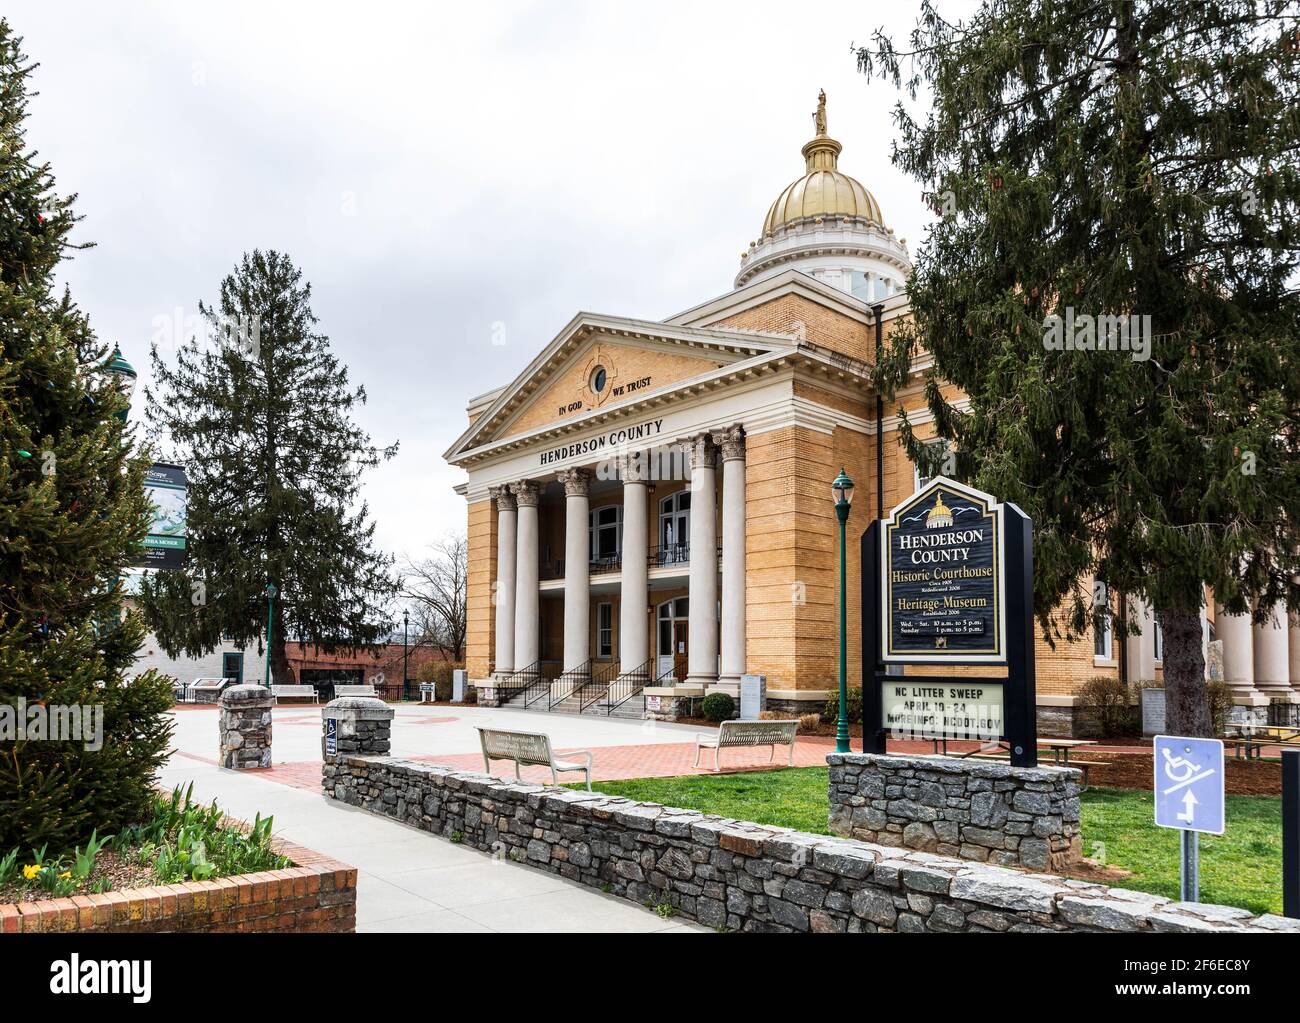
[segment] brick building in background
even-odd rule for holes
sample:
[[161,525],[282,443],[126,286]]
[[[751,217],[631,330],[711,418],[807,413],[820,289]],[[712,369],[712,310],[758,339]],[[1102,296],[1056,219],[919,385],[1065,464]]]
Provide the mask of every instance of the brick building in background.
[[[806,172],[782,191],[766,213],[760,236],[744,251],[733,290],[660,322],[580,312],[511,383],[469,401],[469,426],[444,456],[469,474],[457,491],[467,500],[470,575],[467,668],[478,686],[552,680],[550,697],[571,709],[636,711],[645,687],[694,695],[718,689],[736,694],[741,673],[766,675],[770,705],[796,711],[819,709],[837,682],[837,532],[829,485],[842,466],[859,484],[849,523],[848,631],[851,685],[861,681],[858,536],[881,511],[876,499],[876,450],[883,443],[885,511],[915,491],[921,479],[898,442],[898,406],[904,407],[919,437],[933,429],[922,392],[922,360],[914,382],[891,403],[878,438],[868,369],[875,356],[875,309],[879,309],[885,337],[911,313],[904,290],[911,259],[867,189],[837,168],[841,145],[826,134],[824,107],[819,110],[816,136],[802,148]],[[1124,674],[1132,681],[1161,678],[1159,633],[1146,608],[1134,606],[1129,615],[1144,627],[1121,651],[1108,633],[1036,650],[1039,720],[1049,733],[1070,733],[1077,723],[1080,688],[1091,676]],[[1226,674],[1243,709],[1300,697],[1300,626],[1284,619],[1272,629],[1219,615]],[[1215,635],[1212,599],[1203,620],[1206,643]]]

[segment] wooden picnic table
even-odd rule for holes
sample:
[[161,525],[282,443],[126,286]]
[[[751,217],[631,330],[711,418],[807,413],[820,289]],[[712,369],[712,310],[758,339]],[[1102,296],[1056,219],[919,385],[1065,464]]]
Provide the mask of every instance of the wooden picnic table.
[[[1097,745],[1095,740],[1040,737],[1037,741],[1040,748],[1052,751],[1054,766],[1069,766],[1069,752],[1077,746]],[[945,738],[933,738],[932,743],[933,752],[948,755],[947,744],[949,740]],[[977,749],[956,755],[960,758],[966,758],[991,753],[991,747],[982,745]],[[997,749],[1009,749],[1008,743],[998,742]]]
[[1300,745],[1300,729],[1293,726],[1266,726],[1236,727],[1225,735],[1225,744],[1233,748],[1235,759],[1261,759],[1264,748],[1282,750]]

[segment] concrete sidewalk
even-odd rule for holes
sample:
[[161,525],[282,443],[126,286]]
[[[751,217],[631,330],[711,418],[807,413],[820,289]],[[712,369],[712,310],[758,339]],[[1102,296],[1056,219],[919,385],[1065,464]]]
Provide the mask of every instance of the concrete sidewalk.
[[195,799],[216,800],[230,815],[251,821],[256,813],[274,816],[275,834],[358,867],[357,931],[392,932],[679,932],[708,930],[688,921],[660,918],[656,913],[573,882],[451,843],[447,840],[333,801],[317,794],[259,778],[257,772],[233,772],[191,757],[174,756],[158,777],[165,787],[193,783]]

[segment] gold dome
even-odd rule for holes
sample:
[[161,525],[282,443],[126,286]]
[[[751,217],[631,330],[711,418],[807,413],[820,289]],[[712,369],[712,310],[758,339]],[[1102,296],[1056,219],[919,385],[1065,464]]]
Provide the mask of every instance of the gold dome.
[[843,146],[826,134],[825,97],[823,92],[819,97],[818,111],[814,116],[817,135],[801,149],[806,162],[806,173],[783,190],[769,209],[763,225],[763,234],[767,235],[790,222],[809,217],[840,217],[861,218],[884,227],[883,215],[877,202],[861,183],[838,170],[837,161]]

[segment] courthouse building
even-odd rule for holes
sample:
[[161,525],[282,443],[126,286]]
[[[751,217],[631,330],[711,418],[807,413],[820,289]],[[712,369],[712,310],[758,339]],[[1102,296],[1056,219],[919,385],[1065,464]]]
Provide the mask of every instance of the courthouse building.
[[[769,704],[791,711],[818,710],[838,682],[838,529],[829,486],[842,466],[859,485],[849,521],[848,638],[851,684],[861,684],[858,537],[880,510],[876,497],[876,445],[883,445],[885,509],[911,494],[921,480],[897,441],[897,407],[904,407],[921,437],[929,422],[919,378],[890,404],[878,437],[868,368],[874,357],[878,314],[884,336],[910,312],[904,288],[910,267],[908,250],[867,188],[839,168],[841,145],[827,134],[824,101],[815,116],[815,136],[802,147],[804,173],[779,192],[741,258],[733,289],[660,322],[580,311],[510,382],[468,402],[468,427],[444,456],[466,472],[470,574],[467,669],[484,696],[545,707],[636,714],[657,709],[668,695],[737,690],[741,674],[765,675]],[[1120,647],[1108,633],[1037,650],[1038,710],[1045,727],[1059,733],[1075,726],[1079,688],[1090,676],[1123,673],[1132,681],[1160,678],[1159,630],[1146,618],[1146,627]],[[1282,617],[1275,628],[1218,616],[1226,675],[1243,707],[1296,699],[1300,688],[1300,628]],[[1212,601],[1204,621],[1207,642],[1216,635]]]

